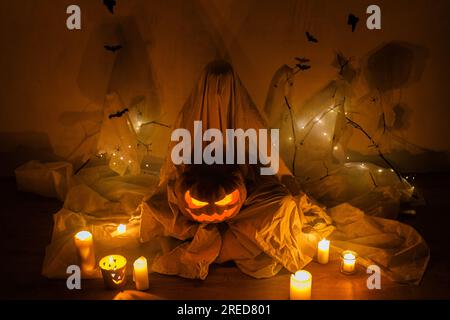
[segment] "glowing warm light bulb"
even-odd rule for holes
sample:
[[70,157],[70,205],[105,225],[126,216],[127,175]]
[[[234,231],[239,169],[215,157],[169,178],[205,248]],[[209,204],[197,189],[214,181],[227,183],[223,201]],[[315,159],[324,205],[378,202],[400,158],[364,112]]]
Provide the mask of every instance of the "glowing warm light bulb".
[[143,122],[139,121],[136,123],[137,127],[136,129],[139,133],[140,128],[141,130],[142,123]]
[[378,169],[378,172],[381,173],[383,172],[383,169]]
[[133,147],[131,145],[127,145],[129,146],[127,147],[131,149]]
[[327,133],[325,132],[323,132],[323,136],[327,136]]
[[127,162],[130,164],[133,162],[130,160]]
[[292,139],[292,137],[289,137],[288,140],[291,141]]
[[149,164],[144,165],[148,168],[149,166]]
[[124,160],[124,157],[122,156],[121,155],[120,160]]
[[345,158],[348,160],[351,158],[348,156]]
[[111,154],[114,156],[116,156],[116,153],[114,152]]
[[117,233],[120,234],[124,234],[126,231],[126,225],[124,224],[119,224],[117,228]]
[[334,146],[333,148],[334,150],[338,150],[340,148],[338,146]]

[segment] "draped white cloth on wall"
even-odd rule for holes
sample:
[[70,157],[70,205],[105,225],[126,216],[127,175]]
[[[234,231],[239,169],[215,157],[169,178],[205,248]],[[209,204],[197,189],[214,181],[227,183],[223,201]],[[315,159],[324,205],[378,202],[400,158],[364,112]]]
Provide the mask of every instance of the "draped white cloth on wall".
[[[351,174],[354,167],[362,164],[342,165],[332,175],[338,178],[320,184],[320,179],[308,187],[334,204],[327,210],[304,194],[292,188],[292,179],[281,179],[292,176],[283,162],[279,176],[266,178],[256,175],[250,167],[248,177],[256,187],[250,188],[248,197],[240,213],[226,223],[228,232],[222,233],[213,225],[198,224],[179,214],[171,183],[176,178],[170,161],[166,161],[160,176],[147,170],[119,176],[107,166],[91,164],[76,175],[74,186],[69,190],[62,209],[56,214],[52,241],[47,250],[42,273],[48,277],[66,277],[66,267],[77,262],[72,237],[78,230],[87,229],[93,233],[97,258],[112,252],[122,253],[131,261],[142,254],[148,258],[153,271],[193,278],[206,278],[210,263],[234,260],[242,271],[257,278],[273,276],[283,267],[292,272],[303,267],[313,259],[317,242],[325,235],[332,240],[334,253],[347,249],[353,249],[361,255],[363,264],[378,264],[391,279],[416,283],[421,279],[429,259],[429,251],[424,241],[414,229],[397,221],[381,218],[392,215],[402,199],[410,194],[409,188],[395,183],[389,170],[382,171],[387,177],[377,188],[361,179],[369,170],[378,172],[381,168],[372,165],[362,174]],[[227,67],[222,70],[213,64],[206,68],[190,98],[182,110],[175,126],[190,129],[194,120],[204,120],[204,127],[227,128],[267,128],[264,118],[253,104],[234,71]],[[325,154],[322,150],[329,148],[319,141],[314,149],[315,139],[311,139],[310,156],[303,157],[300,168],[309,174],[308,166],[314,168],[316,161]],[[121,130],[106,118],[102,134],[115,136]],[[124,222],[128,224],[127,234],[120,236],[114,235],[115,226]],[[358,203],[358,208],[339,200],[344,198]],[[370,216],[360,211],[366,207],[378,217]]]

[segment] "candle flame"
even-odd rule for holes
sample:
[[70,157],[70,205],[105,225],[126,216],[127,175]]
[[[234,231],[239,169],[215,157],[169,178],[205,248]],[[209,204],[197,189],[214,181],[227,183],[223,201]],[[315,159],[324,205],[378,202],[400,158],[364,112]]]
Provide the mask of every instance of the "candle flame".
[[351,253],[347,253],[344,255],[344,259],[347,260],[355,260],[355,255]]
[[147,259],[144,257],[143,256],[139,257],[139,258],[135,260],[134,264],[134,268],[138,268],[139,269],[145,267],[147,264]]
[[126,225],[124,224],[119,224],[117,228],[117,232],[120,234],[122,234],[126,232]]
[[325,239],[321,239],[323,240],[319,241],[318,246],[320,249],[324,250],[328,249],[330,244],[330,240]]
[[76,239],[81,240],[86,240],[92,237],[92,234],[88,231],[81,231],[79,232],[75,235]]
[[308,271],[302,270],[298,271],[297,271],[294,276],[296,280],[301,281],[306,281],[310,279],[311,278],[311,274]]

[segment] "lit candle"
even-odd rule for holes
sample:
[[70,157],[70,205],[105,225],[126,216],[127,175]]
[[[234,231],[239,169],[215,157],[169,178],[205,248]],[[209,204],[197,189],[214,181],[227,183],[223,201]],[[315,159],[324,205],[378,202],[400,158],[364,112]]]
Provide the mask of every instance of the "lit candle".
[[92,234],[88,231],[79,231],[74,237],[74,242],[77,252],[78,257],[82,272],[87,273],[92,273],[95,267],[95,257],[93,243],[93,239]]
[[147,259],[144,257],[138,257],[140,258],[136,259],[133,265],[134,267],[133,274],[133,278],[135,282],[136,286],[136,289],[139,290],[143,291],[148,289],[149,287],[148,271],[147,266]]
[[124,234],[126,231],[126,225],[124,224],[119,224],[117,228],[117,233],[120,234]]
[[295,273],[291,275],[290,286],[290,300],[310,300],[311,298],[312,275],[308,271],[302,270]]
[[317,257],[319,263],[323,264],[327,264],[329,260],[329,255],[330,241],[325,239],[322,239],[322,240],[318,242],[318,246]]
[[122,287],[126,282],[126,266],[127,262],[126,258],[120,255],[110,255],[102,258],[99,263],[101,270],[104,282],[106,287],[110,289],[116,289]]
[[353,274],[356,270],[356,263],[357,255],[355,252],[348,250],[342,252],[341,272],[345,274]]

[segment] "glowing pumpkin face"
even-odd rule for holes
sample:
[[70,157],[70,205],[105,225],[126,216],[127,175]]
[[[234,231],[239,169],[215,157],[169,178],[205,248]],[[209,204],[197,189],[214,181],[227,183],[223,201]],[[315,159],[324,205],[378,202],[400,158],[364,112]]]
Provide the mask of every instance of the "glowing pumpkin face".
[[180,210],[189,218],[200,223],[219,223],[231,218],[237,214],[246,198],[246,191],[242,176],[239,170],[234,167],[225,165],[221,166],[194,165],[181,175],[177,181],[176,186],[177,197]]

